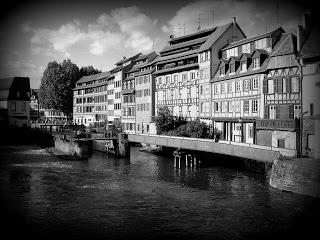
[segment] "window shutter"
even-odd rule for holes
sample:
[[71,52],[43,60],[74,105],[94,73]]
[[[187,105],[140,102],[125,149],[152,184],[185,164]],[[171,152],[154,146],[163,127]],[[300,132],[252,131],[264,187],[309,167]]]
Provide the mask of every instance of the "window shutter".
[[287,93],[290,93],[291,91],[291,78],[287,78],[286,81],[286,89]]
[[268,82],[266,78],[264,78],[263,81],[263,94],[267,94],[268,90]]
[[277,79],[273,79],[273,83],[274,87],[273,85],[274,89],[274,93],[277,93],[278,88],[277,85],[277,81],[278,83]]
[[280,118],[280,108],[278,104],[276,107],[275,105],[276,109],[276,114],[275,118],[278,119]]
[[267,119],[269,118],[269,107],[270,106],[266,105],[264,107],[264,118]]
[[279,78],[277,82],[278,86],[278,93],[282,93],[283,92],[282,89],[283,91],[282,86],[283,82],[282,84],[282,78]]
[[253,83],[252,79],[248,79],[249,89],[250,90],[252,90],[252,81]]
[[293,119],[294,117],[294,105],[290,104],[292,105],[289,105],[289,112],[288,114],[289,116],[288,115],[289,119]]

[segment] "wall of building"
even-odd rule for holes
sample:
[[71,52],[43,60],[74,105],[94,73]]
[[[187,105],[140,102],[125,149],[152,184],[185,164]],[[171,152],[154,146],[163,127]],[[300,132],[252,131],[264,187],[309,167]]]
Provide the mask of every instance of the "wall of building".
[[[150,125],[154,111],[154,102],[153,97],[154,93],[154,89],[152,85],[153,82],[153,78],[151,74],[147,74],[149,75],[144,75],[136,77],[135,79],[136,85],[135,84],[136,93],[136,132],[139,133],[149,133],[150,131]],[[137,95],[138,91],[140,95]],[[144,91],[147,90],[149,91]]]
[[[197,69],[193,69],[195,70],[190,70],[171,74],[167,74],[162,76],[156,77],[156,95],[155,93],[156,112],[163,106],[168,106],[172,112],[174,116],[182,116],[188,118],[196,118],[199,116],[198,111],[198,103],[199,99],[198,92],[198,85],[199,73]],[[184,74],[187,76],[185,80],[181,79]],[[174,81],[174,76],[177,76],[177,81]],[[194,79],[191,77],[194,76]]]
[[[27,126],[29,125],[30,117],[30,104],[29,106],[30,101],[21,101],[11,100],[9,101],[8,102],[8,115],[9,125],[14,126],[20,127]],[[15,108],[12,106],[15,105]]]
[[[307,64],[303,67],[302,92],[302,104],[303,102],[302,111],[307,112],[304,116],[302,147],[303,155],[315,158],[320,160],[320,148],[317,146],[320,141],[320,121],[319,116],[320,112],[320,77],[319,62],[311,64]],[[313,116],[310,115],[310,104],[313,104]],[[313,117],[317,115],[318,117]]]

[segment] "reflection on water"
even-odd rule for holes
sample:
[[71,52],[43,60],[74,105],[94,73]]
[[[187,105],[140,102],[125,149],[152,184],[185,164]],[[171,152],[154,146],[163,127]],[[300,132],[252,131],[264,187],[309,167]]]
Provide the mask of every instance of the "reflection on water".
[[264,176],[239,170],[220,167],[212,167],[192,169],[174,169],[173,159],[138,151],[137,147],[131,148],[131,159],[120,159],[108,158],[102,153],[95,152],[92,158],[86,161],[65,161],[58,159],[35,147],[0,149],[1,164],[0,177],[0,188],[2,199],[1,209],[9,216],[4,223],[9,233],[14,235],[20,233],[12,229],[24,229],[23,234],[41,237],[96,238],[134,238],[145,239],[156,238],[167,239],[181,237],[188,239],[260,239],[278,236],[287,237],[289,233],[304,234],[310,233],[304,226],[311,226],[316,220],[319,201],[309,197],[279,191],[268,186]]

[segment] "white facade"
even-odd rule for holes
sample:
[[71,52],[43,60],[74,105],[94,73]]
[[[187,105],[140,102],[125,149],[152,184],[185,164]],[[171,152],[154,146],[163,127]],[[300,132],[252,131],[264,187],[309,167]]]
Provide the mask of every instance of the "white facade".
[[163,75],[163,76],[156,77],[156,90],[155,97],[156,113],[159,108],[163,106],[168,106],[171,110],[174,116],[178,116],[185,117],[188,119],[196,119],[199,115],[198,111],[199,93],[199,84],[198,86],[199,78],[199,73],[198,69],[192,70]]

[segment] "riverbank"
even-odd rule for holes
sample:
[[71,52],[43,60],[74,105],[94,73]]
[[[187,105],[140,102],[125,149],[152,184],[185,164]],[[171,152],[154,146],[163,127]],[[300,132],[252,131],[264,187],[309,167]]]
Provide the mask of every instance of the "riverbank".
[[269,186],[261,175],[243,170],[218,166],[209,166],[200,168],[174,169],[172,158],[139,151],[138,147],[131,147],[131,159],[107,157],[104,153],[95,152],[88,161],[65,161],[50,155],[38,146],[7,146],[0,147],[0,182],[2,223],[3,233],[14,239],[22,238],[39,239],[155,239],[182,239],[186,240],[201,239],[234,239],[245,240],[268,239],[289,239],[293,236],[308,238],[316,231],[317,219],[319,219],[319,201],[311,197],[280,191]]

